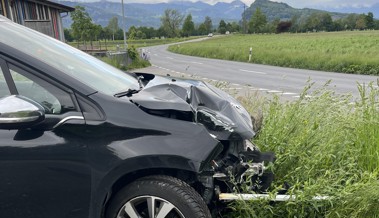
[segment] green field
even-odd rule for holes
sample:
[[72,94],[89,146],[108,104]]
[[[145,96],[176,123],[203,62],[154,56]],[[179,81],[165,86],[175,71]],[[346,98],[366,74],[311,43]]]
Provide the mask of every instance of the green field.
[[[192,36],[194,37],[176,38],[154,39],[149,39],[131,40],[127,40],[127,45],[129,46],[133,46],[137,48],[144,47],[159,45],[173,43],[186,41],[198,38],[201,38],[198,36]],[[123,40],[119,40],[111,41],[113,40],[108,40],[106,41],[102,40],[100,41],[93,41],[92,43],[92,47],[90,42],[86,42],[84,45],[84,42],[69,42],[70,45],[77,48],[98,49],[104,49],[109,51],[113,51],[117,50],[117,45],[118,45],[122,48],[123,48],[124,42]]]
[[215,37],[209,40],[178,45],[169,46],[169,50],[175,52],[194,56],[248,62],[249,58],[249,49],[252,48],[252,57],[251,62],[254,63],[296,68],[349,73],[379,75],[379,31],[350,31],[348,32],[303,33],[299,34],[237,35],[233,35],[222,37]]
[[[278,98],[269,100],[257,95],[239,98],[253,116],[258,111],[263,111],[264,116],[262,129],[254,141],[263,151],[274,151],[278,158],[271,168],[277,177],[272,189],[274,194],[285,181],[292,186],[288,192],[299,197],[296,201],[273,203],[268,201],[236,202],[230,206],[234,211],[226,217],[241,218],[274,218],[291,217],[313,218],[317,217],[342,218],[370,218],[379,217],[379,90],[376,83],[365,87],[360,86],[361,99],[352,103],[351,96],[335,95],[327,86],[308,94],[311,85],[305,89],[299,100],[288,102],[283,102]],[[317,195],[331,196],[330,200],[320,201],[315,201],[310,198]],[[305,96],[309,94],[315,97],[309,98]]]

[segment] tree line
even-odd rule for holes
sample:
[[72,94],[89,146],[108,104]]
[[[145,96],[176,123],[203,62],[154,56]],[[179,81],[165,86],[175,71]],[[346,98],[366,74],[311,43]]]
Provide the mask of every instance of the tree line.
[[290,20],[282,21],[277,19],[269,23],[265,14],[258,7],[251,17],[247,25],[248,33],[270,33],[293,32],[309,32],[328,31],[326,32],[335,31],[358,30],[379,30],[379,20],[375,20],[373,13],[369,12],[368,14],[350,14],[343,18],[337,19],[333,19],[331,15],[327,12],[316,12],[305,18],[298,15],[293,16]]
[[[217,32],[224,33],[228,31],[231,32],[240,32],[240,26],[237,22],[227,23],[222,19],[218,28],[215,28],[211,18],[207,15],[203,22],[197,25],[193,22],[191,14],[184,16],[179,11],[172,9],[166,9],[161,19],[161,25],[159,28],[147,27],[144,26],[140,27],[131,26],[126,33],[128,39],[145,39],[160,38],[164,37],[169,38],[194,36],[201,35],[206,35],[213,32]],[[71,12],[71,18],[73,22],[70,29],[64,29],[65,37],[66,41],[84,41],[109,40],[123,40],[123,31],[120,27],[118,18],[114,17],[110,19],[108,25],[104,27],[93,23],[91,18],[83,6],[76,6],[74,12]]]
[[[379,21],[374,19],[373,13],[363,14],[351,14],[346,17],[339,19],[333,19],[329,13],[325,12],[316,12],[307,17],[293,16],[290,20],[282,21],[277,19],[269,23],[266,16],[258,7],[248,21],[234,22],[226,22],[222,20],[217,24],[213,24],[212,19],[208,16],[205,17],[204,22],[197,24],[193,22],[191,13],[186,16],[174,9],[166,9],[161,18],[161,26],[156,29],[152,27],[139,27],[131,26],[126,33],[128,39],[147,39],[167,37],[167,38],[184,37],[202,35],[206,35],[210,33],[216,33],[224,34],[228,32],[250,33],[271,33],[294,32],[337,31],[352,30],[379,29]],[[70,29],[64,29],[66,41],[75,41],[118,40],[123,40],[123,31],[119,26],[119,22],[117,17],[111,18],[106,28],[93,23],[91,18],[83,6],[76,6],[74,12],[71,12],[71,17],[73,22]]]

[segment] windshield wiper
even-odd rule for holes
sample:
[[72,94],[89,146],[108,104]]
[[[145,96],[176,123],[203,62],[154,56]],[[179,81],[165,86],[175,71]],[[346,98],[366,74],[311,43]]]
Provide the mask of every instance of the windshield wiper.
[[141,81],[145,78],[142,76],[137,76],[137,78],[139,85],[139,90],[133,89],[129,89],[125,91],[124,91],[114,94],[114,97],[121,98],[119,97],[123,97],[125,96],[130,97],[134,94],[138,93],[139,91],[143,89],[144,85],[143,87],[143,82]]
[[140,90],[132,89],[127,89],[129,90],[125,91],[114,94],[114,97],[121,98],[119,97],[123,97],[125,96],[130,97],[134,94],[138,93]]

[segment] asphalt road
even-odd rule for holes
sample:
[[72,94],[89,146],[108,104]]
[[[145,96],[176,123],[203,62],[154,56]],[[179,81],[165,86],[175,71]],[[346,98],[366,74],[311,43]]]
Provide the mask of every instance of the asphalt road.
[[279,67],[255,64],[237,62],[203,58],[181,55],[167,51],[168,45],[161,45],[152,47],[144,48],[149,57],[152,67],[144,69],[141,71],[159,74],[169,74],[172,76],[194,77],[198,79],[207,80],[225,81],[230,83],[231,88],[238,89],[246,89],[266,93],[277,93],[288,98],[297,98],[306,85],[308,80],[315,82],[315,88],[324,85],[327,81],[331,80],[330,86],[336,93],[343,94],[351,93],[355,97],[359,96],[357,87],[357,83],[364,84],[371,82],[376,82],[379,78],[378,76],[357,75],[327,72],[297,69]]

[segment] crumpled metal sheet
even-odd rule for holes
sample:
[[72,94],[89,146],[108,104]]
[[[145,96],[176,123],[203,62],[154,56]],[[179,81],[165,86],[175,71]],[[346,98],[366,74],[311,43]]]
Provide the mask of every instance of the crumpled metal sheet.
[[236,137],[247,139],[252,138],[255,134],[252,127],[251,117],[242,105],[230,95],[215,87],[203,81],[191,80],[183,80],[175,78],[155,76],[155,78],[148,82],[146,86],[141,91],[130,98],[133,102],[145,108],[156,110],[176,110],[180,111],[193,112],[195,118],[195,122],[203,124],[208,129],[210,133],[214,135],[221,140],[225,140]]

